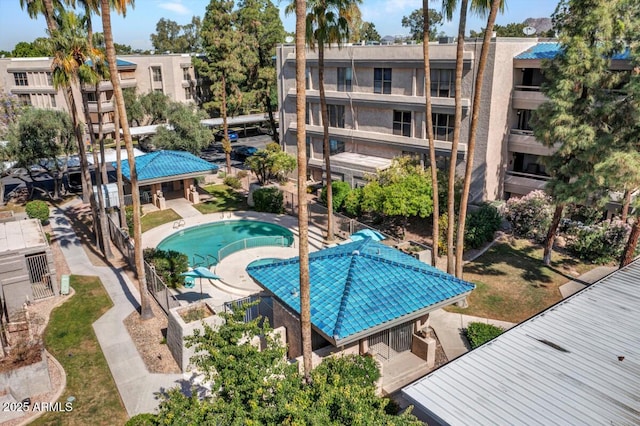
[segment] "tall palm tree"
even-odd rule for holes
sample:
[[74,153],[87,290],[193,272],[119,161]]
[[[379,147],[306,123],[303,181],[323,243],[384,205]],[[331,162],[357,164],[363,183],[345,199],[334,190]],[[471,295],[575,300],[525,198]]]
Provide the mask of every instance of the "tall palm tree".
[[306,87],[305,80],[306,58],[305,44],[306,26],[305,16],[306,12],[306,0],[296,0],[295,4],[296,22],[296,34],[295,38],[296,52],[296,103],[297,125],[297,164],[298,168],[297,177],[298,204],[299,242],[300,276],[300,314],[303,357],[303,365],[305,380],[309,381],[312,368],[312,353],[310,307],[309,245],[308,240],[308,212],[306,186],[307,177],[306,158],[306,130],[305,125]]
[[[468,0],[461,0],[460,11],[460,17],[458,31],[456,57],[455,86],[455,110],[453,140],[452,143],[448,179],[448,195],[447,212],[448,218],[447,241],[447,273],[454,274],[454,254],[455,204],[455,188],[457,153],[461,130],[462,112],[461,92],[462,84],[464,41]],[[451,21],[454,9],[457,2],[456,0],[443,0],[444,15]]]
[[[481,52],[476,75],[474,89],[467,153],[464,182],[462,190],[459,212],[457,238],[456,246],[455,277],[462,278],[463,272],[464,233],[465,229],[466,213],[469,195],[472,173],[475,146],[478,124],[478,117],[480,108],[484,74],[485,70],[494,26],[498,11],[504,7],[504,0],[485,0],[481,1],[472,2],[472,9],[481,14],[486,13],[486,7],[489,6],[489,13],[485,30]],[[490,5],[486,4],[490,1]]]
[[[69,86],[53,84],[55,88],[65,87],[65,101],[72,116],[75,133],[78,145],[78,152],[80,161],[81,173],[82,198],[84,203],[90,202],[91,186],[91,179],[86,154],[82,129],[77,116],[76,101],[74,94],[73,86],[76,82],[72,81]],[[21,9],[27,9],[27,12],[31,18],[37,18],[40,14],[44,15],[47,25],[48,33],[51,34],[59,28],[55,18],[55,11],[63,10],[62,2],[59,0],[20,0]],[[72,65],[70,61],[67,65]]]
[[429,17],[428,0],[423,0],[423,51],[424,63],[426,111],[426,125],[427,137],[429,141],[429,155],[431,174],[433,201],[432,228],[433,242],[432,257],[431,261],[433,266],[437,266],[439,246],[439,211],[438,182],[436,158],[435,150],[431,98],[431,75],[430,66],[429,43],[430,30]]
[[140,202],[140,196],[131,135],[128,123],[124,100],[117,70],[116,56],[110,16],[111,2],[116,12],[125,15],[128,5],[133,4],[133,0],[100,0],[103,32],[105,38],[106,54],[115,99],[128,157],[133,205],[133,215],[135,267],[139,285],[141,308],[141,316],[142,320],[151,318],[155,315],[151,309],[149,294],[147,289],[142,248]]
[[320,95],[321,115],[323,127],[323,152],[325,163],[325,170],[327,178],[326,194],[327,204],[327,241],[334,241],[334,229],[333,206],[329,132],[329,122],[324,81],[324,67],[325,46],[329,46],[333,43],[337,43],[339,49],[343,41],[349,38],[349,30],[353,16],[359,13],[358,5],[362,0],[310,0],[307,4],[308,12],[306,16],[306,40],[312,50],[318,48],[319,91]]

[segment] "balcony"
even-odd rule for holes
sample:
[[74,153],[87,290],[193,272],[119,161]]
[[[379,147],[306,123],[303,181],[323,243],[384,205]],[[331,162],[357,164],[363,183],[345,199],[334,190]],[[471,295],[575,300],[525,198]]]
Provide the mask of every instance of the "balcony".
[[[102,101],[100,107],[101,105],[101,111],[102,113],[111,112],[114,110],[114,106],[113,102],[109,101]],[[92,113],[98,113],[98,102],[94,101],[88,101],[89,112]]]
[[539,91],[539,86],[530,86],[516,85],[512,95],[512,107],[515,109],[521,109],[534,110],[538,108],[541,104],[547,100],[546,96]]
[[513,171],[507,171],[504,181],[504,191],[516,195],[525,195],[530,192],[536,190],[543,190],[550,177],[545,175],[535,174]]
[[549,156],[555,153],[558,148],[557,146],[551,147],[545,146],[536,139],[531,130],[511,129],[508,139],[508,150],[512,152],[517,152],[541,156]]

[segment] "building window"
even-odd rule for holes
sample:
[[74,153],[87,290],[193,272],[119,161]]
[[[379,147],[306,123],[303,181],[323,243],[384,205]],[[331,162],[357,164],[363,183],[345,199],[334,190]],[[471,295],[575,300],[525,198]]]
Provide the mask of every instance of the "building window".
[[431,96],[438,97],[442,97],[446,98],[455,96],[455,81],[454,70],[444,69],[431,69]]
[[23,105],[26,106],[30,106],[32,105],[31,96],[28,94],[19,94],[18,97],[19,102]]
[[152,67],[152,71],[153,79],[154,82],[162,82],[162,72],[160,67]]
[[305,71],[305,89],[310,90],[311,88],[311,70],[310,68],[306,68]]
[[352,92],[352,67],[338,67],[337,70],[337,90],[344,92]]
[[391,93],[392,68],[374,68],[374,93],[389,94]]
[[183,80],[186,81],[190,81],[191,79],[190,69],[188,67],[184,67],[186,68],[183,68]]
[[433,114],[432,117],[433,117],[434,135],[437,140],[448,141],[450,142],[453,141],[454,119],[454,115],[444,114]]
[[194,99],[193,98],[193,88],[191,87],[187,87],[183,89],[185,90],[185,99],[188,100]]
[[305,105],[305,124],[309,125],[310,124],[310,117],[311,111],[310,113],[311,107],[310,103],[307,102]]
[[343,105],[327,105],[327,109],[329,122],[329,127],[345,128],[345,110]]
[[51,94],[50,95],[50,104],[52,108],[56,108],[57,106],[55,98],[55,95]]
[[47,82],[49,86],[53,86],[53,79],[51,71],[46,73]]
[[330,150],[330,155],[334,155],[336,154],[345,152],[345,143],[342,141],[335,140],[330,138],[329,142]]
[[533,130],[530,125],[530,122],[532,114],[532,110],[519,110],[517,111],[518,119],[518,125],[517,129],[529,132]]
[[400,135],[407,137],[411,137],[411,127],[412,113],[409,111],[398,111],[394,110],[393,123],[393,134]]
[[14,77],[15,85],[18,86],[28,86],[28,81],[26,72],[16,72],[15,74],[14,72]]
[[87,100],[90,102],[96,102],[97,100],[95,92],[87,92]]

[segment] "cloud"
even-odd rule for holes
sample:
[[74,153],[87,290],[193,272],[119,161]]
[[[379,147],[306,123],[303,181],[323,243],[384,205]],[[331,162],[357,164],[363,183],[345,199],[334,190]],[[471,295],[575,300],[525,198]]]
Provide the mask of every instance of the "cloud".
[[161,3],[158,5],[159,7],[181,15],[188,15],[192,14],[190,10],[181,3],[179,2],[170,2],[166,3]]

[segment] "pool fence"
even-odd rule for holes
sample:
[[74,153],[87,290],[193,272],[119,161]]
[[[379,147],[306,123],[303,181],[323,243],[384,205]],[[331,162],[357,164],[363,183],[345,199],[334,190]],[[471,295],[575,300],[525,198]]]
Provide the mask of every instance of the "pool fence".
[[[162,279],[156,272],[154,267],[147,262],[143,261],[146,279],[147,289],[167,316],[170,308],[180,306],[179,302],[171,292]],[[134,246],[126,230],[119,228],[109,216],[108,220],[110,236],[112,241],[120,251],[132,270],[135,270],[135,259]]]

